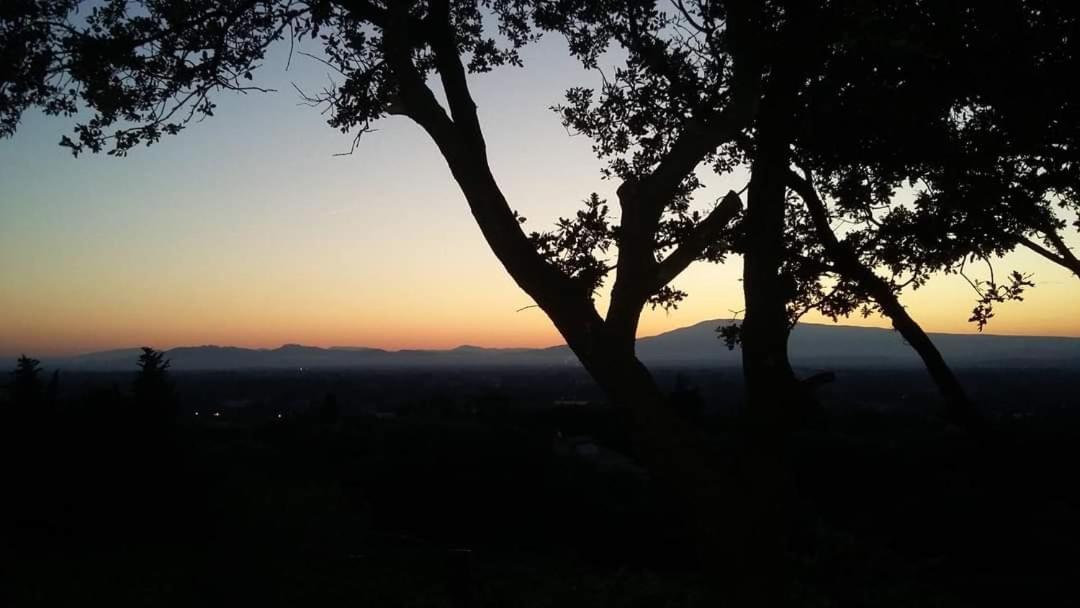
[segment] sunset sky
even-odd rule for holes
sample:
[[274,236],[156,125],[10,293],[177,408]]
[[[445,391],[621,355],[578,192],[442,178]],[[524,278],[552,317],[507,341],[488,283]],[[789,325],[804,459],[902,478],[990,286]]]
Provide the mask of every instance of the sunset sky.
[[[352,156],[332,156],[349,149],[352,137],[327,127],[318,110],[302,106],[289,81],[311,90],[326,83],[325,67],[299,56],[286,73],[283,50],[269,58],[257,77],[278,94],[219,97],[216,116],[152,147],[135,149],[126,159],[88,155],[77,159],[55,144],[71,127],[67,120],[27,115],[15,138],[0,141],[0,355],[50,356],[145,344],[161,348],[202,343],[273,347],[285,343],[387,347],[542,346],[561,342],[547,318],[521,292],[490,253],[440,155],[422,131],[404,118],[389,118],[363,138]],[[529,219],[529,229],[546,229],[557,216],[571,214],[591,191],[611,197],[616,184],[602,180],[588,138],[569,136],[549,109],[569,86],[596,83],[598,75],[583,73],[553,38],[525,50],[525,69],[505,69],[472,79],[495,174],[514,207]],[[1022,304],[1002,305],[988,333],[1080,336],[1080,280],[1024,251],[998,263],[999,271],[1018,269],[1033,273],[1037,286]],[[640,327],[642,336],[729,315],[741,306],[740,263],[736,257],[724,265],[696,265],[674,283],[691,296],[675,313],[647,312]],[[970,287],[959,277],[942,277],[903,299],[928,331],[974,332],[966,320],[974,300]],[[742,188],[745,175],[711,177],[699,204],[704,208],[729,187]],[[885,320],[859,318],[844,323],[886,326]]]

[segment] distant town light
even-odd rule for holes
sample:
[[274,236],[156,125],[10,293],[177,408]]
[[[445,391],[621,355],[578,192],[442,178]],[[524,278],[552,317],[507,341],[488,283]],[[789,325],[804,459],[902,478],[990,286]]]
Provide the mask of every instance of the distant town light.
[[277,416],[278,419],[280,419],[284,416],[280,413],[278,413]]
[[219,417],[220,416],[220,412],[214,412],[213,416],[215,417]]

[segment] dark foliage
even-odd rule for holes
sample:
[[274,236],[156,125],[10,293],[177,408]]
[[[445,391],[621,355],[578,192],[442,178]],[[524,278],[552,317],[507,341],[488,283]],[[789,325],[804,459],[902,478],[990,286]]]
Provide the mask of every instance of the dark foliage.
[[[807,116],[796,138],[796,163],[830,207],[829,220],[847,226],[841,236],[843,248],[856,253],[866,267],[884,270],[891,291],[921,287],[934,272],[965,274],[965,266],[976,261],[988,263],[1021,245],[1073,270],[1074,257],[1059,235],[1076,213],[1076,100],[1067,76],[1079,68],[1075,39],[1080,30],[1080,14],[1071,3],[1027,2],[951,4],[912,3],[897,5],[866,21],[868,35],[836,58],[845,62],[844,78],[822,80],[807,88]],[[984,327],[990,302],[1019,298],[1030,277],[1009,281],[1010,290],[994,284],[992,268],[985,289],[971,278],[978,301],[970,320]],[[846,292],[850,304],[879,306],[856,288]]]
[[42,381],[40,377],[41,372],[40,361],[21,354],[17,361],[16,368],[12,373],[13,379],[11,385],[13,401],[18,406],[25,408],[39,407],[45,395]]
[[138,370],[132,385],[132,394],[137,415],[153,420],[166,421],[175,416],[175,408],[173,387],[168,375],[169,361],[162,352],[149,347],[143,347],[137,362]]

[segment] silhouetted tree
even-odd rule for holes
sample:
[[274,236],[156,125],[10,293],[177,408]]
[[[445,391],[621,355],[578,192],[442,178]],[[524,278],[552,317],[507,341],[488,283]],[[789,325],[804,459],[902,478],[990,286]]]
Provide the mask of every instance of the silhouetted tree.
[[[911,3],[677,2],[667,14],[650,2],[562,2],[545,14],[547,22],[564,31],[586,66],[592,66],[611,42],[618,43],[630,56],[626,66],[607,79],[599,94],[587,89],[571,90],[561,110],[567,125],[597,140],[596,151],[610,162],[608,173],[630,180],[676,137],[684,116],[733,101],[740,90],[751,109],[747,126],[710,158],[719,173],[741,164],[750,170],[746,212],[732,245],[744,258],[745,321],[739,327],[723,328],[730,345],[742,344],[743,366],[752,410],[764,419],[781,420],[810,398],[805,384],[797,381],[786,354],[790,328],[809,308],[844,317],[868,302],[893,318],[894,324],[924,358],[954,410],[968,412],[971,406],[924,332],[902,309],[887,281],[842,254],[821,229],[831,230],[827,216],[798,210],[792,191],[807,192],[795,167],[813,167],[834,177],[875,159],[890,159],[893,174],[915,179],[933,167],[915,148],[907,125],[918,125],[921,132],[938,127],[966,91],[950,83],[951,72],[970,68],[971,58],[952,52],[953,39],[964,33],[963,11]],[[840,288],[825,292],[821,277],[843,270]],[[891,157],[892,147],[906,145],[910,155]],[[688,194],[695,190],[696,181],[686,183]]]
[[[677,2],[666,16],[653,3],[583,2],[558,2],[561,14],[553,19],[592,63],[614,41],[630,54],[626,67],[607,79],[599,95],[587,90],[571,90],[564,116],[569,125],[598,141],[597,152],[611,160],[609,172],[626,178],[677,132],[681,119],[712,99],[730,100],[741,82],[753,108],[749,129],[732,137],[732,149],[720,149],[715,167],[723,173],[736,163],[750,166],[747,209],[733,246],[744,258],[745,320],[737,330],[725,328],[725,337],[742,344],[743,366],[752,411],[762,420],[782,420],[807,399],[805,384],[797,381],[787,358],[788,330],[805,311],[815,308],[835,317],[883,312],[923,359],[947,401],[947,417],[966,425],[978,424],[974,408],[931,340],[899,302],[902,287],[923,284],[932,272],[962,271],[965,254],[1001,254],[1000,239],[975,226],[954,232],[954,221],[925,221],[962,244],[957,255],[930,240],[913,241],[927,229],[881,217],[885,208],[904,213],[895,196],[900,185],[937,182],[936,174],[954,175],[957,160],[973,167],[971,174],[995,173],[1000,159],[970,154],[979,149],[953,134],[964,131],[968,109],[984,104],[1033,112],[1044,102],[1026,104],[1027,94],[1011,83],[1031,80],[1023,71],[1041,73],[1039,90],[1054,89],[1053,117],[1076,104],[1063,69],[1044,66],[1070,64],[1076,35],[1076,10],[1050,2],[964,3],[808,2]],[[981,293],[971,319],[981,325],[992,315],[992,303],[1019,297],[1030,280],[1014,273],[1006,282],[975,285]],[[1064,159],[1077,148],[1062,134],[1035,138],[1034,149],[1056,151],[1050,158]],[[1006,203],[995,215],[998,226],[1016,223],[1024,213]],[[1009,171],[982,193],[1008,200]],[[832,223],[836,218],[857,226],[837,236]],[[1017,32],[1017,49],[1000,39],[1004,31]],[[956,206],[978,216],[979,208],[971,199]],[[945,208],[942,201],[923,195],[918,203]],[[767,506],[770,489],[760,488],[758,504]],[[1059,179],[1070,169],[1075,180],[1075,163],[1058,168]],[[758,469],[766,480],[782,467]],[[1009,61],[1018,49],[1024,60]],[[767,461],[769,447],[757,451]],[[997,62],[1010,69],[1004,77]],[[1032,173],[1053,174],[1045,167]]]
[[[1053,246],[1053,212],[1033,215],[1019,204],[1015,175],[1031,174],[1067,208],[1074,208],[1072,124],[1064,119],[1075,106],[1066,75],[1075,71],[1076,10],[1053,2],[963,3],[955,4],[852,2],[812,3],[763,2],[740,10],[739,3],[680,2],[650,30],[647,19],[624,31],[613,25],[616,6],[582,2],[566,26],[582,45],[602,47],[610,39],[633,38],[643,50],[637,62],[632,43],[630,68],[617,73],[595,104],[583,93],[571,97],[571,124],[606,143],[597,150],[615,159],[613,169],[625,168],[639,151],[625,142],[654,139],[666,120],[649,113],[669,95],[696,88],[715,91],[714,74],[723,70],[733,32],[730,16],[743,9],[753,30],[754,67],[761,79],[753,129],[734,139],[751,171],[747,212],[735,248],[744,255],[745,324],[722,329],[730,344],[741,342],[750,398],[761,410],[804,398],[786,357],[787,328],[813,307],[835,318],[856,312],[885,314],[922,358],[949,403],[948,415],[958,421],[972,421],[973,407],[931,341],[897,299],[901,287],[922,284],[932,272],[963,272],[964,251],[984,259],[1001,254],[1006,225],[1035,225]],[[931,186],[919,194],[923,225],[881,217],[903,183],[935,183],[960,173],[980,185],[979,197],[1002,202],[993,214],[972,197],[954,204],[956,219],[933,220],[951,207]],[[995,302],[1018,298],[1030,283],[1024,275],[1011,274],[1006,282],[972,282],[979,294],[971,319],[983,327]],[[834,218],[859,227],[837,237],[830,224]],[[1049,94],[1033,102],[1015,82]],[[1045,192],[1028,190],[1024,198],[1046,200]],[[969,133],[980,123],[986,133],[974,140]],[[1008,44],[1001,44],[1000,31],[1015,32]],[[928,232],[942,234],[942,244],[924,238]],[[1057,262],[1068,262],[1068,253],[1057,248]],[[650,2],[637,13],[649,15]],[[990,117],[972,120],[975,111]],[[1011,159],[1000,152],[1018,150]]]
[[[803,177],[792,171],[789,175],[788,187],[805,203],[803,221],[815,243],[804,248],[799,265],[805,279],[796,301],[805,304],[805,310],[815,308],[835,319],[857,313],[867,316],[876,311],[888,317],[894,327],[921,358],[946,401],[945,418],[969,428],[978,424],[978,413],[960,383],[928,335],[900,302],[899,293],[906,283],[897,280],[898,272],[883,276],[875,272],[872,252],[865,242],[859,242],[863,234],[849,234],[847,238],[839,239],[832,227],[832,214],[807,174]],[[828,287],[822,281],[831,276],[834,280]],[[820,256],[812,256],[814,248],[820,248]]]
[[[995,279],[992,261],[1019,245],[1039,249],[1027,235],[1047,240],[1045,256],[1069,268],[1069,250],[1055,234],[1077,207],[1075,95],[1066,83],[1079,66],[1073,40],[1080,29],[1080,13],[1070,3],[1028,2],[882,6],[865,23],[865,36],[848,37],[843,51],[833,55],[828,63],[841,65],[843,78],[821,78],[808,85],[799,110],[806,115],[794,139],[787,187],[797,198],[789,209],[788,243],[794,243],[791,259],[799,307],[816,307],[832,317],[882,312],[923,359],[949,404],[947,415],[959,423],[974,424],[977,414],[934,344],[899,301],[901,289],[921,287],[935,272],[961,274],[978,293],[971,319],[981,330],[993,315],[994,303],[1021,299],[1031,277],[1014,271],[1003,280]],[[984,261],[991,272],[988,280],[969,279],[965,270],[973,261]]]
[[[668,128],[626,173],[618,192],[621,215],[618,226],[611,226],[606,203],[591,195],[585,211],[558,223],[555,232],[526,234],[492,173],[479,120],[469,87],[469,75],[520,63],[518,48],[539,36],[534,24],[554,26],[553,19],[577,10],[501,0],[474,2],[379,2],[348,0],[317,2],[191,1],[166,3],[111,1],[73,18],[74,2],[24,2],[6,10],[0,43],[12,76],[0,92],[0,123],[10,135],[26,107],[37,106],[52,114],[74,114],[86,106],[93,114],[61,142],[76,154],[87,150],[118,155],[181,130],[188,121],[213,114],[213,93],[256,90],[250,75],[271,44],[288,36],[319,39],[327,61],[344,75],[341,83],[307,99],[330,108],[330,126],[360,134],[387,114],[404,115],[422,127],[442,153],[492,251],[522,289],[545,311],[582,363],[613,400],[636,413],[640,451],[661,478],[673,478],[677,487],[689,487],[705,477],[697,433],[664,406],[664,396],[633,352],[638,320],[644,305],[675,303],[682,295],[668,284],[697,258],[718,259],[724,250],[717,243],[741,206],[733,192],[704,214],[688,211],[689,196],[698,186],[695,169],[719,161],[715,151],[750,124],[755,101],[753,80],[728,91],[729,82],[745,78],[741,67],[717,80],[717,91],[704,95],[709,102],[656,107],[656,115],[671,113]],[[635,10],[617,13],[620,32],[630,32],[643,18],[651,29],[658,26],[656,12]],[[592,298],[602,279],[615,272],[607,315],[598,313]],[[617,265],[596,261],[614,245],[620,251]],[[712,517],[702,503],[687,496],[686,504],[700,508],[703,519]],[[431,86],[440,84],[447,104],[441,105]],[[588,61],[592,47],[575,50]],[[497,23],[498,35],[486,30]]]
[[37,408],[42,404],[44,396],[42,382],[40,377],[41,371],[40,362],[23,354],[17,360],[16,368],[13,373],[12,390],[12,396],[15,404],[24,408]]
[[[937,164],[921,192],[917,207],[908,214],[895,216],[895,229],[916,237],[906,242],[919,248],[932,247],[943,252],[940,265],[965,257],[985,258],[1023,246],[1080,276],[1080,261],[1065,240],[1080,233],[1080,145],[1080,109],[1071,83],[1080,65],[1076,39],[1080,31],[1080,9],[1073,3],[1044,2],[979,6],[973,12],[967,38],[975,46],[970,65],[978,70],[966,78],[970,96],[953,109],[953,120],[941,153],[951,161]],[[1007,44],[1002,44],[1001,32],[1008,32]]]
[[139,369],[133,382],[133,392],[134,404],[140,417],[145,417],[162,422],[170,420],[176,414],[173,410],[173,388],[168,376],[169,360],[165,358],[165,353],[149,347],[143,347],[137,363]]

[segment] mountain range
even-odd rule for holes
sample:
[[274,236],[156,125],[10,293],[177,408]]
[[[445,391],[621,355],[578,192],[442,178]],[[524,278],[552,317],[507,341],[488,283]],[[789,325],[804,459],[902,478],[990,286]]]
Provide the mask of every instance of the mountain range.
[[[272,349],[256,349],[225,346],[177,347],[166,352],[175,371],[202,371],[247,369],[473,367],[526,366],[577,366],[577,361],[566,345],[546,348],[486,348],[466,345],[446,350],[388,350],[360,347],[315,347],[291,344]],[[826,324],[801,323],[794,328],[789,346],[793,365],[804,368],[857,367],[908,367],[921,365],[917,356],[895,330]],[[1080,338],[954,334],[930,334],[949,364],[958,367],[1080,368]],[[637,354],[644,363],[654,365],[719,367],[739,365],[739,350],[729,351],[717,337],[716,328],[732,321],[719,318],[637,340]],[[86,371],[133,370],[140,349],[136,348],[95,352],[46,362],[50,367]]]

